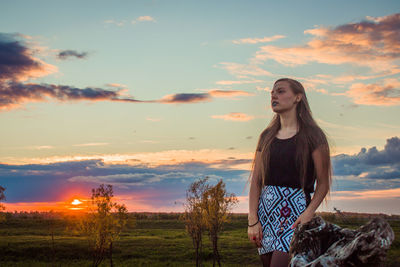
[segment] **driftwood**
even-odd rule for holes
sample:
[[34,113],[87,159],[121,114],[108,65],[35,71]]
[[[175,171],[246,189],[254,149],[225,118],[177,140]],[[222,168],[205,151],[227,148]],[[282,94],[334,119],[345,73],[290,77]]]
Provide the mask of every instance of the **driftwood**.
[[289,266],[295,267],[339,266],[383,266],[386,257],[386,253],[394,239],[394,233],[391,227],[383,218],[377,217],[373,218],[366,224],[355,230],[340,227],[336,225],[323,220],[320,216],[315,216],[308,222],[297,227],[294,232],[289,251],[290,261]]

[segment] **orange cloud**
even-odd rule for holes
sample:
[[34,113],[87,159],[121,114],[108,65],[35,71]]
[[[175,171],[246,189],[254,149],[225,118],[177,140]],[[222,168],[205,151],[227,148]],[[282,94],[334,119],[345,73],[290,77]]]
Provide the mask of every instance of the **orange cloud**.
[[104,146],[110,144],[108,143],[85,143],[83,144],[75,144],[72,146],[85,146],[83,147],[90,146]]
[[223,62],[219,63],[221,66],[221,68],[226,70],[231,74],[235,76],[240,79],[245,78],[249,78],[249,76],[271,76],[273,75],[269,72],[265,70],[254,64],[243,64],[228,62]]
[[141,16],[137,18],[136,21],[155,21],[155,19],[153,17],[149,16]]
[[19,38],[32,39],[31,37],[18,34],[6,34],[0,33],[0,42],[2,49],[0,56],[0,82],[5,82],[9,81],[18,82],[25,81],[31,78],[36,78],[48,75],[57,72],[58,68],[56,66],[46,63],[38,58],[34,57],[35,49],[28,48],[26,42],[25,42]]
[[47,145],[43,145],[41,146],[31,146],[27,148],[38,150],[49,149],[53,149],[56,147]]
[[153,121],[160,121],[161,119],[160,118],[156,118],[146,117],[146,120]]
[[131,21],[132,24],[136,24],[138,22],[145,22],[147,21],[152,22],[156,22],[156,21],[153,17],[149,16],[140,16],[134,20]]
[[[131,154],[107,154],[85,155],[56,156],[37,158],[15,158],[7,157],[7,164],[17,165],[32,164],[47,164],[71,161],[94,160],[100,160],[106,164],[121,164],[134,166],[141,165],[151,167],[156,167],[164,165],[173,165],[191,162],[192,163],[198,162],[207,164],[215,168],[226,167],[229,163],[229,168],[241,170],[247,170],[252,167],[250,160],[255,155],[251,152],[230,151],[217,149],[202,149],[198,150],[170,150],[155,152],[147,152]],[[244,160],[244,162],[235,162],[236,159]]]
[[240,90],[223,90],[215,89],[213,90],[208,91],[209,94],[214,97],[227,97],[244,96],[251,96],[255,94]]
[[349,74],[345,74],[337,76],[332,76],[327,79],[328,82],[328,80],[331,82],[341,84],[351,82],[353,82],[357,80],[366,80],[380,78],[385,76],[394,75],[400,73],[400,69],[388,69],[390,70],[383,71],[378,74],[374,75],[365,75]]
[[76,202],[73,204],[74,199],[69,199],[65,201],[51,202],[24,202],[8,203],[4,203],[7,212],[11,212],[18,211],[16,212],[25,211],[36,211],[43,212],[52,210],[53,211],[63,212],[80,211],[84,211],[88,209],[89,204],[88,200],[84,199],[79,199],[82,204],[76,205]]
[[224,90],[215,89],[211,90],[207,90],[209,91],[206,93],[188,93],[172,94],[164,96],[161,100],[157,100],[157,102],[169,104],[191,103],[200,102],[208,102],[212,100],[212,97],[230,97],[246,95],[246,96],[253,95],[253,94],[244,91],[234,90]]
[[275,35],[271,37],[255,38],[244,38],[237,40],[236,40],[231,41],[236,44],[254,44],[258,43],[271,42],[280,39],[285,38],[285,36],[283,35]]
[[123,84],[115,83],[107,83],[106,86],[117,88],[126,88],[127,86]]
[[126,21],[127,20],[117,21],[111,19],[109,20],[105,20],[104,23],[110,24],[114,24],[120,27],[124,26],[124,25]]
[[400,104],[400,81],[396,79],[385,79],[383,84],[379,83],[368,84],[358,83],[351,85],[350,89],[345,94],[353,99],[354,103],[359,104],[365,105],[388,106],[392,106]]
[[235,112],[231,112],[231,113],[224,115],[212,115],[211,117],[213,118],[226,120],[237,121],[248,121],[254,119],[254,116],[251,116],[244,113]]
[[385,71],[389,69],[399,69],[394,61],[400,59],[400,44],[398,36],[400,18],[400,14],[395,14],[371,20],[368,16],[366,21],[341,25],[334,28],[326,27],[317,28],[304,31],[305,34],[310,34],[315,37],[305,45],[285,48],[274,46],[265,46],[261,47],[252,60],[253,63],[259,63],[268,59],[272,59],[286,66],[292,66],[314,62],[329,64],[343,64],[348,63],[356,65],[369,67],[375,72]]
[[157,101],[161,103],[171,104],[190,103],[203,102],[207,102],[211,101],[211,98],[209,94],[203,93],[181,93],[177,94],[171,94],[165,96],[161,99]]
[[346,200],[361,199],[382,198],[399,198],[400,196],[400,188],[397,188],[393,189],[376,190],[360,191],[336,191],[332,192],[332,198],[334,198],[337,200]]

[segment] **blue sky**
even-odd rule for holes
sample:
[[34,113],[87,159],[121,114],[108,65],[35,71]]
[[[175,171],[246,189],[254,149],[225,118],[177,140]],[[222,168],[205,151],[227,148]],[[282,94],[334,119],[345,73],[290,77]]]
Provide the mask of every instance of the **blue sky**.
[[[295,78],[303,83],[314,117],[331,141],[335,176],[331,206],[323,208],[331,211],[333,206],[341,209],[393,213],[400,197],[399,108],[400,103],[399,60],[399,1],[341,1],[286,1],[280,2],[254,1],[72,1],[1,1],[0,9],[0,122],[3,127],[0,133],[0,184],[6,187],[7,205],[11,209],[61,203],[71,197],[83,197],[89,194],[91,188],[102,182],[113,183],[118,196],[133,210],[180,210],[186,187],[195,179],[206,175],[226,181],[227,188],[239,196],[241,201],[236,210],[245,212],[247,208],[245,185],[258,136],[273,116],[269,103],[269,90],[276,79],[283,77]],[[11,67],[12,59],[21,59]]]

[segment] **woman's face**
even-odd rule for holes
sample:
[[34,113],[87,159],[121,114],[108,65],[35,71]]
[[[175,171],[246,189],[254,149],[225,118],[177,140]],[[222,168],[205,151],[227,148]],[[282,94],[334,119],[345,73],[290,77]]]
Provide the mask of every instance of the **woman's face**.
[[300,101],[300,97],[295,95],[290,87],[289,83],[285,81],[280,81],[275,84],[271,92],[271,107],[274,112],[278,113],[282,113],[296,107],[297,103],[296,101]]

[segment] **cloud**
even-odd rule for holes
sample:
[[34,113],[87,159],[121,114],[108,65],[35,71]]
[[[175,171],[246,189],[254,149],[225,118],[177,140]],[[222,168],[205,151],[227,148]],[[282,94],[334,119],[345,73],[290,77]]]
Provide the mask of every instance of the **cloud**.
[[285,38],[285,36],[283,35],[275,35],[271,37],[255,38],[244,38],[237,40],[235,40],[231,41],[235,44],[253,44],[260,43],[271,42],[280,39]]
[[156,22],[156,21],[153,17],[149,16],[141,16],[137,18],[136,19],[131,21],[132,24],[136,24],[138,22]]
[[114,185],[118,184],[127,186],[128,185],[135,185],[142,186],[144,185],[162,181],[162,180],[175,179],[179,179],[186,178],[195,177],[193,173],[181,172],[154,173],[150,172],[145,173],[133,173],[119,174],[109,175],[101,176],[103,175],[93,176],[76,176],[69,178],[68,177],[68,181],[73,182],[81,182],[98,183],[96,184],[103,183],[114,184]]
[[400,81],[396,79],[384,79],[383,82],[380,82],[369,84],[358,83],[352,84],[350,89],[344,94],[352,98],[355,104],[364,105],[389,106],[400,105]]
[[213,97],[225,97],[230,98],[236,96],[249,96],[253,94],[244,91],[212,90],[208,93],[187,93],[169,94],[157,100],[138,100],[128,95],[130,98],[124,98],[128,89],[121,88],[116,91],[113,91],[100,88],[92,88],[88,87],[83,89],[72,87],[65,85],[41,84],[30,83],[0,82],[0,110],[9,110],[21,107],[23,103],[32,102],[45,102],[50,98],[55,99],[61,102],[82,101],[108,101],[119,102],[142,103],[182,104],[186,104],[202,102],[211,102]]
[[334,167],[334,174],[339,176],[348,175],[357,176],[363,179],[400,179],[400,139],[396,136],[391,138],[387,139],[383,150],[379,151],[375,146],[368,149],[362,148],[358,154],[352,155],[341,154],[332,158],[332,162]]
[[355,74],[344,74],[335,76],[329,75],[324,75],[327,77],[326,82],[334,83],[339,84],[345,84],[351,82],[357,81],[358,80],[362,81],[363,80],[368,80],[380,78],[382,77],[394,75],[400,73],[400,69],[387,69],[389,70],[382,71],[378,74],[371,75]]
[[63,60],[67,59],[71,57],[75,57],[81,59],[82,59],[86,58],[88,53],[86,52],[84,52],[80,53],[74,50],[62,50],[64,51],[60,51],[57,56],[58,58]]
[[210,102],[213,97],[219,97],[232,98],[238,96],[250,96],[255,94],[239,90],[228,90],[212,89],[205,93],[183,93],[166,95],[161,99],[156,102],[167,104],[176,104],[189,103],[206,102]]
[[[131,24],[134,24],[142,22],[156,22],[156,21],[153,17],[149,16],[140,16],[135,19],[131,20]],[[122,20],[118,21],[113,19],[107,19],[109,20],[105,20],[104,23],[109,24],[113,24],[119,27],[124,27],[127,22],[127,20]]]
[[138,21],[155,21],[155,19],[153,17],[149,16],[141,16],[136,19]]
[[93,101],[111,101],[134,102],[146,102],[133,99],[120,98],[120,91],[112,91],[99,88],[92,88],[88,87],[83,89],[72,87],[65,85],[42,84],[10,82],[4,82],[0,84],[0,110],[9,110],[21,107],[23,103],[32,102],[44,102],[48,100],[47,98],[55,99],[61,102],[80,101],[84,100]]
[[162,120],[159,118],[146,117],[146,120],[156,122]]
[[256,65],[252,64],[243,64],[228,62],[221,62],[220,64],[219,62],[221,68],[226,70],[232,75],[233,75],[239,79],[248,78],[250,77],[248,76],[272,76],[272,74]]
[[161,100],[158,101],[161,103],[176,104],[183,103],[189,103],[200,102],[211,101],[211,98],[209,94],[205,93],[181,93],[177,94],[172,94],[164,96]]
[[102,100],[115,101],[141,102],[135,99],[119,98],[123,90],[115,91],[106,90],[99,88],[87,88],[81,89],[66,85],[23,83],[22,82],[30,78],[37,78],[47,75],[56,71],[56,67],[46,63],[37,58],[33,57],[34,51],[24,43],[18,39],[21,35],[13,34],[1,34],[0,35],[0,110],[9,110],[20,107],[27,102],[44,102],[48,100],[47,98],[52,98],[62,102],[82,100],[98,101]]
[[57,67],[46,63],[37,58],[34,57],[34,51],[25,46],[24,41],[20,37],[22,35],[14,34],[8,34],[0,33],[0,82],[11,81],[17,82],[18,81],[24,81],[30,78],[36,78],[48,75],[57,71]]
[[47,149],[51,149],[55,148],[54,146],[44,145],[42,146],[35,146],[31,147],[32,149],[39,150]]
[[293,66],[315,62],[335,65],[348,63],[360,66],[366,66],[375,72],[387,71],[389,69],[394,69],[398,70],[398,66],[394,62],[400,59],[400,38],[398,34],[400,30],[400,13],[390,15],[373,19],[368,16],[366,20],[356,23],[351,23],[340,25],[336,27],[321,27],[304,31],[304,33],[314,36],[307,44],[303,45],[290,47],[262,46],[251,61],[257,64],[268,59],[272,59],[286,66]]
[[375,190],[361,191],[339,191],[335,192],[335,197],[337,200],[348,199],[346,200],[355,199],[360,199],[383,198],[388,197],[392,198],[399,197],[400,195],[400,188],[394,188],[392,189]]
[[120,88],[126,88],[127,86],[123,84],[115,83],[108,83],[105,85],[109,87]]
[[[230,152],[229,153],[224,150],[210,149],[202,149],[198,150],[171,150],[155,152],[151,152],[128,154],[106,154],[84,155],[55,156],[39,158],[17,158],[7,157],[1,160],[10,164],[23,165],[37,164],[41,165],[80,161],[97,161],[97,165],[103,162],[106,164],[127,164],[133,166],[142,166],[153,167],[173,165],[175,169],[182,164],[190,163],[192,164],[202,162],[216,168],[221,167],[221,159],[229,158],[233,156],[244,159],[251,157],[252,153],[234,152],[236,153]],[[237,169],[241,170],[250,168],[251,167],[250,163],[246,164],[237,164],[237,161],[233,161],[231,160],[229,165],[225,164],[223,168]]]
[[248,115],[244,113],[235,112],[231,112],[231,113],[223,115],[212,115],[211,117],[216,119],[220,119],[234,121],[246,121],[253,120],[254,118],[254,116]]
[[224,90],[214,89],[208,91],[209,94],[214,97],[227,97],[244,96],[251,96],[255,95],[254,93],[250,93],[245,91],[239,90]]
[[126,22],[126,20],[118,21],[112,20],[114,19],[108,19],[110,20],[105,20],[104,23],[109,24],[113,24],[119,27],[125,26],[124,25]]

